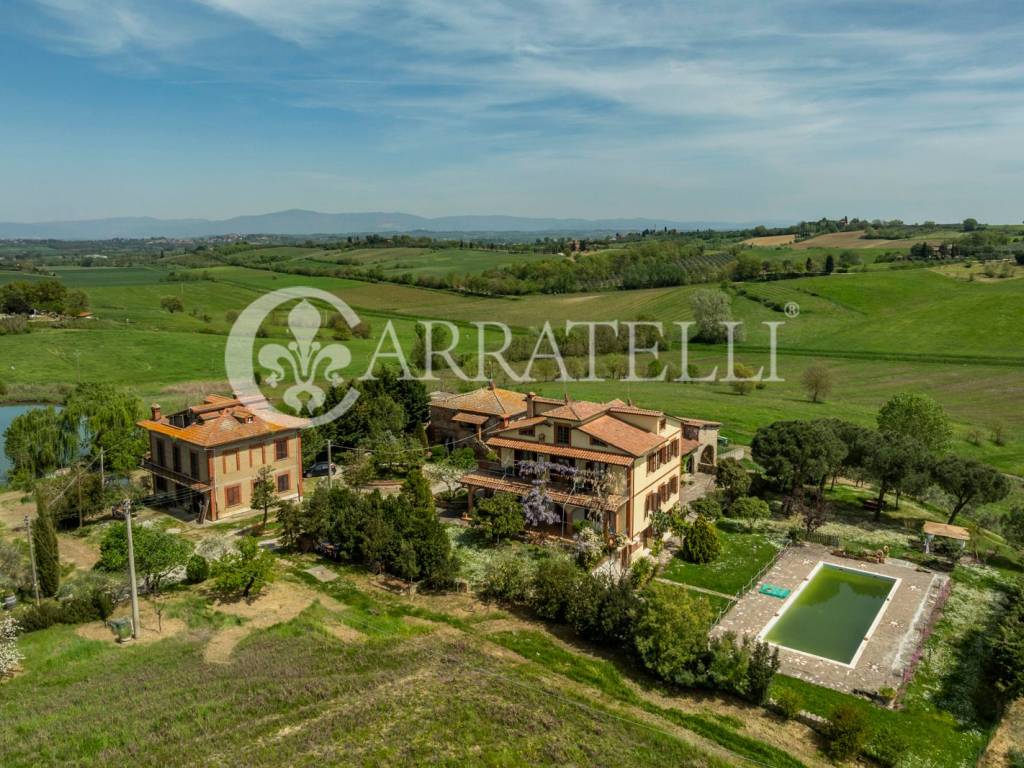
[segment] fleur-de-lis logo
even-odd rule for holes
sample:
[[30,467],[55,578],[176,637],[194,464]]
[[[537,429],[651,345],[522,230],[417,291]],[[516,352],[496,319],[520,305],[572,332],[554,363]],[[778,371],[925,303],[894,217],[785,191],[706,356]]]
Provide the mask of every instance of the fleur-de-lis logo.
[[294,339],[285,346],[278,343],[267,344],[258,351],[259,364],[271,373],[265,380],[271,388],[276,388],[286,377],[283,362],[289,365],[295,383],[285,390],[282,397],[285,403],[299,413],[305,408],[311,414],[325,402],[326,394],[323,388],[315,383],[323,366],[323,377],[336,387],[341,381],[340,371],[351,362],[351,354],[343,344],[332,343],[324,346],[315,338],[321,326],[320,312],[308,300],[303,299],[289,312],[288,319],[289,330]]
[[[336,387],[342,383],[341,371],[351,363],[351,352],[341,343],[322,344],[316,337],[321,327],[321,314],[311,300],[327,305],[337,312],[352,329],[360,324],[359,316],[338,296],[317,288],[296,286],[271,292],[260,297],[243,310],[232,327],[225,350],[225,365],[229,381],[236,396],[258,411],[262,419],[284,426],[314,427],[334,420],[347,411],[359,396],[357,389],[349,387],[342,398],[326,412],[311,416],[326,403],[326,382]],[[288,315],[288,330],[293,339],[284,344],[275,342],[265,344],[255,353],[256,339],[263,322],[278,306],[295,302]],[[266,374],[263,378],[271,390],[290,383],[280,397],[295,414],[309,413],[309,418],[300,419],[276,409],[261,390],[254,360]]]

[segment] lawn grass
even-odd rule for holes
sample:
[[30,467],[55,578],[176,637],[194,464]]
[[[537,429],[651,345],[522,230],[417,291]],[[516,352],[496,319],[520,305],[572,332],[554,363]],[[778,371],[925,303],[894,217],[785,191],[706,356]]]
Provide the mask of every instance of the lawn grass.
[[731,595],[735,595],[776,556],[780,548],[770,538],[758,533],[738,533],[718,530],[722,553],[714,562],[703,564],[688,563],[676,554],[661,574],[662,578]]
[[388,635],[364,642],[342,643],[326,633],[311,610],[292,621],[252,635],[239,645],[230,664],[210,664],[202,659],[202,634],[125,647],[78,638],[71,627],[54,627],[23,638],[26,672],[0,688],[0,762],[7,768],[49,765],[105,766],[123,764],[145,766],[233,764],[256,766],[372,765],[671,764],[723,767],[721,762],[667,732],[621,718],[591,699],[570,695],[508,663],[486,655],[467,644],[438,636],[413,638]]

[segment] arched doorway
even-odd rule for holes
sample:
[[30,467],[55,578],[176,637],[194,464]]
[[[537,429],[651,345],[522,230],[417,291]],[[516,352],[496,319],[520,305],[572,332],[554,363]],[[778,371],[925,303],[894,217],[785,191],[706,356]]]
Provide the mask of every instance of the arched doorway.
[[707,445],[701,450],[699,462],[699,471],[705,473],[713,473],[715,469],[715,454],[713,446]]

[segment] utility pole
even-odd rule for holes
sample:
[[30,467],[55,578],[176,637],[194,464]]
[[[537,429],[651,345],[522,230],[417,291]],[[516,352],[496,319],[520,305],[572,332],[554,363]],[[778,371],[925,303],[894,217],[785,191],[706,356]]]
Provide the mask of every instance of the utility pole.
[[130,590],[132,613],[132,633],[133,639],[139,639],[141,633],[134,557],[131,515],[131,499],[125,499],[123,506],[126,525],[126,535],[128,555]]
[[40,598],[39,587],[34,549],[34,542],[29,518],[26,514],[24,521],[28,537],[33,584],[35,600],[37,607],[40,603]]
[[333,467],[332,460],[332,447],[331,440],[328,438],[327,445],[328,471],[328,486],[330,490],[332,487],[333,478],[332,467]]

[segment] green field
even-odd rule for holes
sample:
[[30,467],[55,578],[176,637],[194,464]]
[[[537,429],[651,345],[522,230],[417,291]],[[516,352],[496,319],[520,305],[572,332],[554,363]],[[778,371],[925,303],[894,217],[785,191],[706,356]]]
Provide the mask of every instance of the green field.
[[[726,436],[746,443],[758,426],[777,419],[834,416],[870,424],[879,406],[897,390],[925,391],[943,404],[955,422],[958,452],[980,457],[1007,471],[1024,475],[1024,409],[1017,408],[1015,395],[1024,383],[1024,329],[1015,316],[1024,297],[1024,280],[967,283],[928,270],[893,270],[740,285],[752,298],[733,296],[733,312],[750,330],[737,352],[739,360],[759,365],[767,364],[767,336],[762,321],[785,321],[779,332],[779,375],[784,379],[741,397],[724,384],[684,384],[668,382],[537,382],[530,387],[545,394],[600,399],[628,396],[643,404],[677,414],[722,420]],[[533,295],[520,298],[475,297],[400,285],[280,273],[241,267],[216,267],[195,272],[210,278],[186,282],[163,282],[164,272],[146,267],[60,269],[61,278],[86,290],[97,318],[80,329],[41,329],[29,335],[0,337],[3,363],[0,375],[14,399],[46,394],[39,388],[55,381],[108,380],[127,383],[148,399],[192,381],[223,381],[222,349],[231,311],[238,311],[267,290],[307,284],[340,295],[374,326],[373,339],[348,341],[358,374],[374,348],[382,323],[392,318],[404,345],[412,342],[415,318],[448,319],[459,323],[501,319],[522,333],[549,320],[557,326],[567,320],[629,320],[645,314],[669,323],[693,318],[689,301],[699,285],[591,294]],[[834,370],[837,386],[826,404],[811,404],[798,383],[803,369],[819,360]],[[726,364],[725,348],[690,344],[689,354],[703,375]],[[755,299],[779,303],[795,301],[802,311],[792,319]],[[161,297],[181,296],[186,311],[171,315],[159,307]],[[458,347],[467,353],[476,347],[472,327]],[[996,445],[988,436],[997,425],[1005,431],[1005,445]],[[678,368],[678,347],[662,355]],[[983,436],[977,445],[966,439],[975,431]],[[281,326],[271,328],[272,336],[285,334]]]

